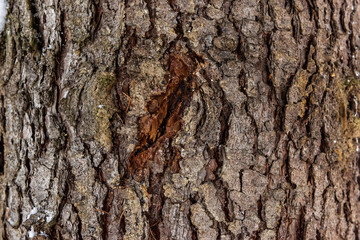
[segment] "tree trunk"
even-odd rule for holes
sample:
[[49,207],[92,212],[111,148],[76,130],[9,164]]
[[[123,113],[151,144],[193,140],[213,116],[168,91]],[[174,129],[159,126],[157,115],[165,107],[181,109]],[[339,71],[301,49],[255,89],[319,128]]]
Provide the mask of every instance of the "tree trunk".
[[358,0],[125,0],[121,1],[109,0],[10,0],[6,26],[0,37],[0,217],[0,239],[193,239],[360,239],[360,156],[359,152],[360,122],[358,108],[360,82],[360,6]]

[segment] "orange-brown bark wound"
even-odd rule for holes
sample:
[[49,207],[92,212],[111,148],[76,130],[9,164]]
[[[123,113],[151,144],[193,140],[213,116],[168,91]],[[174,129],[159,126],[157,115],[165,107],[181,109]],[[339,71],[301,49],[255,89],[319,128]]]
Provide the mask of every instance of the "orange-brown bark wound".
[[[139,124],[138,142],[134,150],[130,156],[129,163],[129,171],[131,174],[142,175],[144,174],[144,170],[147,169],[149,161],[153,161],[156,152],[162,147],[165,140],[174,137],[176,133],[180,130],[182,123],[182,118],[184,110],[191,97],[192,89],[192,82],[194,77],[192,74],[195,68],[195,64],[189,57],[181,55],[170,55],[168,64],[170,76],[170,80],[167,85],[166,91],[158,95],[153,96],[147,103],[146,108],[148,114],[140,119]],[[168,160],[172,163],[172,158]]]

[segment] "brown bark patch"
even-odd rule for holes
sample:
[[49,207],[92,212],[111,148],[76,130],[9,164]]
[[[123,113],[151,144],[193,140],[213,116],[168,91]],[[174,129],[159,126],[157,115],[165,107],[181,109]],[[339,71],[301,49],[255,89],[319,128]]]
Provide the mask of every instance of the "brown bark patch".
[[166,87],[166,91],[158,95],[153,96],[146,104],[146,109],[149,114],[142,117],[139,122],[138,142],[134,150],[130,156],[130,161],[129,172],[132,174],[144,174],[144,170],[148,167],[148,161],[152,161],[156,152],[162,147],[166,139],[173,138],[177,132],[181,129],[182,121],[182,116],[185,108],[191,97],[193,81],[194,78],[192,74],[196,65],[188,56],[177,54],[170,55],[168,64],[170,76]]

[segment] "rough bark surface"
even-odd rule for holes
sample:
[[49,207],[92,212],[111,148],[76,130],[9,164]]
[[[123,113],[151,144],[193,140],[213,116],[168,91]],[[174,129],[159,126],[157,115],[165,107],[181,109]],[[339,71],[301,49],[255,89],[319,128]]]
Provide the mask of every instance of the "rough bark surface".
[[358,110],[360,63],[360,3],[356,0],[121,0],[10,0],[6,26],[0,38],[0,239],[7,239],[207,239],[360,239],[360,159],[359,150],[360,122]]

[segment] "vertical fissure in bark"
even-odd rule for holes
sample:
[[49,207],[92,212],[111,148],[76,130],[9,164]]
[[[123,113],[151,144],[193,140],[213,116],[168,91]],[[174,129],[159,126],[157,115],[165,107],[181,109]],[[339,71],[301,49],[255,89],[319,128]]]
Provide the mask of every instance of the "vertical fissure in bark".
[[55,61],[56,61],[55,66],[56,83],[60,86],[62,76],[64,69],[64,59],[66,55],[68,46],[67,47],[68,43],[70,31],[65,24],[65,23],[67,19],[66,12],[65,10],[61,10],[60,15],[60,30],[62,34],[60,34],[60,40],[58,53],[57,53]]
[[355,225],[354,229],[353,232],[354,230],[355,240],[359,240],[360,239],[359,235],[360,237],[360,234],[359,227]]
[[303,205],[300,210],[299,216],[297,220],[296,218],[297,223],[296,230],[296,239],[303,240],[305,235],[305,229],[306,225],[305,216],[306,215],[305,211],[305,207]]
[[299,43],[300,37],[301,39],[300,28],[300,22],[299,17],[296,10],[294,10],[294,6],[292,6],[293,10],[293,15],[294,15],[291,20],[291,24],[292,28],[293,37],[296,41],[296,43]]
[[[28,156],[28,150],[25,150],[24,164],[27,170],[26,186],[27,184],[26,188],[30,188],[31,176],[31,162]],[[29,195],[30,200],[31,199],[31,195]]]
[[151,0],[143,0],[146,2],[146,6],[148,10],[150,19],[150,26],[148,30],[145,34],[145,37],[148,38],[155,38],[156,36],[155,19],[156,21],[156,12],[154,8],[154,4],[155,2]]
[[[110,214],[102,214],[101,219],[103,231],[102,232],[102,236],[104,240],[110,239],[109,238],[109,227],[111,219],[109,215]],[[114,192],[113,190],[108,188],[104,200],[103,207],[104,205],[103,209],[106,213],[110,213],[110,209],[111,210],[114,198]]]
[[326,153],[328,148],[328,144],[326,140],[327,139],[326,134],[325,127],[323,126],[325,125],[321,126],[321,131],[320,129],[321,134],[321,138],[320,151],[324,153]]
[[102,7],[103,1],[104,0],[91,0],[94,8],[94,14],[92,18],[90,23],[92,27],[90,38],[92,42],[94,41],[96,37],[98,32],[101,27],[103,11]]
[[[308,174],[307,182],[310,184],[311,188],[310,187],[311,195],[310,201],[311,207],[314,207],[315,201],[315,182],[314,167],[314,163],[311,163],[309,167]],[[315,157],[315,158],[316,159],[318,156]]]
[[261,222],[261,226],[262,225],[259,229],[259,230],[265,228],[266,224],[266,222],[264,218],[263,217],[264,206],[263,205],[263,200],[261,196],[260,197],[257,201],[257,215]]
[[28,7],[30,11],[31,15],[30,16],[30,27],[35,30],[35,37],[34,35],[32,39],[30,39],[30,46],[34,49],[30,49],[33,51],[37,51],[41,52],[44,46],[43,37],[43,33],[42,24],[40,24],[39,14],[36,8],[36,4],[34,0],[27,0]]
[[330,37],[330,47],[333,48],[335,44],[337,39],[338,31],[337,21],[335,19],[335,10],[336,10],[334,5],[333,0],[328,0],[328,2],[330,9],[330,32],[331,30]]
[[[223,146],[226,144],[229,134],[229,127],[230,129],[229,122],[230,116],[232,112],[232,108],[231,103],[227,100],[223,91],[222,91],[220,85],[219,87],[218,85],[216,90],[220,91],[220,97],[222,105],[219,118],[220,126],[221,126],[220,131],[219,142],[219,146]],[[221,162],[220,157],[219,159],[217,159],[220,164]],[[217,152],[220,152],[219,148],[218,146]],[[221,168],[222,163],[218,166]],[[219,155],[221,154],[216,154]]]
[[289,155],[289,153],[290,143],[294,144],[293,143],[291,139],[291,135],[289,136],[289,140],[287,140],[284,148],[286,149],[283,154],[283,159],[281,171],[281,175],[286,179],[287,183],[289,183],[290,187],[288,191],[289,191],[289,193],[297,187],[296,184],[291,181],[291,175],[290,158],[293,157]]
[[217,187],[216,195],[221,202],[222,206],[222,210],[223,210],[225,214],[225,218],[228,222],[232,222],[234,219],[234,214],[233,203],[230,198],[229,195],[229,190],[221,180],[217,180],[215,183],[216,189]]
[[76,235],[79,240],[83,240],[82,233],[82,221],[79,215],[79,211],[78,211],[77,207],[72,204],[72,210],[76,213],[77,217],[76,216],[77,226],[77,231]]
[[42,129],[44,137],[44,141],[41,144],[41,146],[39,150],[38,156],[40,157],[44,157],[47,150],[47,148],[50,142],[49,135],[46,122],[47,122],[46,119],[47,113],[47,109],[48,108],[44,107],[41,109],[42,121],[43,124]]
[[[271,57],[272,52],[271,51],[271,33],[267,32],[268,33],[265,33],[263,37],[264,39],[264,48],[266,49],[265,64],[265,68],[264,68],[266,75],[264,79],[265,79],[265,83],[269,86],[269,102],[274,102],[276,98],[276,90],[274,84],[272,80],[271,63],[270,59]],[[277,142],[279,141],[280,137],[278,136]],[[245,77],[245,73],[241,76]],[[242,90],[242,92],[245,92],[245,90]],[[276,111],[274,111],[274,114],[276,114]],[[276,115],[274,117],[276,120]]]
[[2,133],[0,133],[1,137],[0,135],[0,175],[3,175],[4,173],[5,158],[4,157],[4,139]]
[[258,140],[259,132],[258,127],[256,121],[254,117],[250,112],[248,108],[248,101],[245,101],[245,110],[248,117],[250,117],[251,121],[252,128],[254,129],[254,142],[252,150],[253,150],[253,154],[255,157],[258,152]]
[[240,170],[239,174],[240,186],[239,191],[242,192],[243,192],[243,174],[244,170]]
[[320,27],[319,18],[319,7],[317,5],[316,0],[306,0],[307,4],[308,4],[308,8],[307,8],[309,12],[310,18],[310,20],[314,21],[315,25],[315,30],[316,34],[315,35],[317,36],[318,31]]
[[340,26],[343,33],[346,33],[347,32],[347,28],[345,22],[345,10],[347,6],[346,1],[344,1],[341,5],[341,7],[339,11],[339,15],[340,17],[339,22],[340,20]]
[[[304,50],[304,57],[302,61],[304,62],[300,65],[302,65],[302,69],[304,70],[308,69],[308,68],[310,61],[310,60],[314,60],[313,56],[310,56],[310,54],[316,54],[311,51],[311,50],[313,46],[316,52],[315,44],[316,46],[316,41],[315,36],[316,35],[312,34],[307,38],[307,42],[306,47]],[[308,84],[312,81],[308,81],[307,85],[310,85]]]
[[[189,213],[186,217],[191,229],[191,240],[198,240],[198,233],[195,225],[192,223],[190,214]],[[195,198],[191,196],[189,199],[189,201],[192,203],[190,204],[195,204],[197,201],[194,199]]]
[[162,220],[162,206],[164,206],[165,199],[163,191],[163,178],[162,174],[157,175],[153,174],[150,173],[149,178],[149,184],[148,193],[152,195],[151,196],[149,200],[150,202],[150,208],[147,216],[150,232],[151,230],[151,236],[156,239],[160,239],[161,235],[160,234],[159,224]]
[[[236,51],[237,57],[238,60],[242,62],[244,62],[246,60],[245,53],[245,49],[243,49],[243,44],[244,46],[243,41],[241,35],[239,35],[238,39],[238,43]],[[236,28],[235,25],[234,27]],[[233,24],[234,26],[234,23]]]
[[137,45],[138,40],[136,34],[136,30],[135,30],[128,26],[125,27],[126,31],[125,36],[129,36],[127,40],[126,42],[125,40],[126,46],[127,52],[126,52],[123,66],[124,66],[125,70],[128,63],[132,55],[133,48]]

